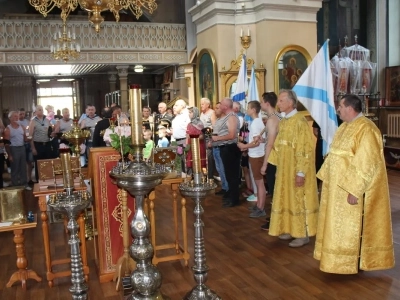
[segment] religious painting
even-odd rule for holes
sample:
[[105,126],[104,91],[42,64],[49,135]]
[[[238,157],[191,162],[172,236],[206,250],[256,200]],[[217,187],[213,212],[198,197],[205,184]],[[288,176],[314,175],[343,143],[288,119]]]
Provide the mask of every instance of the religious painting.
[[400,66],[394,66],[392,67],[386,67],[386,79],[386,105],[389,106],[400,106]]
[[311,61],[311,57],[305,48],[297,45],[289,45],[280,50],[277,55],[275,59],[275,90],[277,93],[282,89],[292,89],[307,68]]
[[201,98],[207,98],[211,100],[213,107],[217,102],[217,68],[215,58],[211,50],[207,49],[202,49],[198,55],[197,60],[196,85],[197,92],[196,94],[197,96],[195,102],[198,107]]

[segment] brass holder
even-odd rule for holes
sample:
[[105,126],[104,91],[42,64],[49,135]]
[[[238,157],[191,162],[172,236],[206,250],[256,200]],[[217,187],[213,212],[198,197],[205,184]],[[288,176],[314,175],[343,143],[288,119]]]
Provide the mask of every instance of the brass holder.
[[184,298],[188,300],[197,299],[217,300],[221,299],[215,292],[208,288],[205,284],[207,280],[209,268],[206,263],[206,258],[203,229],[204,224],[200,217],[204,211],[201,205],[201,201],[204,200],[207,195],[211,194],[216,187],[216,185],[212,179],[206,179],[202,172],[200,158],[199,136],[190,136],[191,140],[191,146],[193,158],[193,180],[189,182],[184,182],[179,185],[180,192],[183,197],[188,197],[194,200],[195,202],[194,214],[196,218],[194,223],[195,231],[194,242],[195,264],[192,268],[194,274],[194,278],[197,284],[192,290],[188,292]]
[[80,145],[85,142],[86,139],[90,137],[90,131],[85,129],[81,129],[78,124],[78,120],[74,120],[73,122],[72,129],[69,131],[65,132],[62,136],[62,138],[66,140],[71,144],[74,146],[74,151],[71,156],[75,156],[79,157],[80,155]]
[[251,41],[251,36],[249,35],[245,36],[241,36],[240,38],[242,47],[245,49],[248,49],[250,47]]
[[[130,275],[130,282],[134,291],[128,296],[128,300],[144,299],[149,300],[154,299],[169,299],[160,293],[160,289],[162,281],[162,277],[156,266],[151,263],[154,253],[154,249],[149,239],[150,231],[150,223],[143,209],[144,203],[144,197],[156,186],[160,184],[162,180],[168,173],[163,165],[153,166],[143,161],[142,151],[144,147],[142,132],[141,99],[140,87],[137,85],[132,85],[129,93],[132,133],[131,140],[132,142],[131,147],[134,160],[127,165],[120,163],[110,171],[110,175],[115,181],[118,187],[128,191],[135,199],[135,214],[130,225],[132,235],[134,238],[130,248],[131,257],[136,261],[136,267]],[[126,257],[125,247],[123,256],[119,260],[126,265],[130,263]],[[121,279],[124,267],[120,266],[118,275]],[[127,223],[127,218],[122,220]],[[125,277],[122,281],[126,283]],[[125,224],[123,228],[128,228]]]

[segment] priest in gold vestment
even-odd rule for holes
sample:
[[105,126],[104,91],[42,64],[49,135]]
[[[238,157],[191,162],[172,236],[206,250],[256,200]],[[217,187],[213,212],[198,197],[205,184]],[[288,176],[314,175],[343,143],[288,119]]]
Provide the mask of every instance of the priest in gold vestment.
[[279,95],[277,104],[282,114],[283,118],[280,122],[277,136],[275,140],[273,148],[269,157],[268,162],[277,167],[276,178],[271,215],[269,234],[273,236],[279,236],[280,239],[286,240],[295,239],[289,243],[289,247],[301,247],[309,242],[309,236],[314,236],[316,232],[318,217],[318,208],[319,206],[317,192],[315,168],[314,141],[309,124],[305,118],[296,111],[297,97],[293,91],[287,90],[282,90]]
[[392,233],[390,202],[381,133],[374,123],[362,115],[362,102],[356,95],[347,95],[341,99],[338,111],[340,117],[344,122],[337,131],[331,145],[329,154],[317,176],[323,181],[318,227],[314,254],[314,258],[320,261],[320,268],[323,272],[342,274],[356,274],[359,269],[367,271],[387,269],[394,267],[394,253]]

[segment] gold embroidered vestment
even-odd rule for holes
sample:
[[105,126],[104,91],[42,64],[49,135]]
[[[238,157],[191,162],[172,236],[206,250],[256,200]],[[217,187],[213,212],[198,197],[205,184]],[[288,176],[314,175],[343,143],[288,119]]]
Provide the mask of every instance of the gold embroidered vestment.
[[[309,236],[314,236],[316,232],[318,216],[318,201],[315,168],[315,146],[310,127],[306,119],[301,114],[297,113],[289,118],[282,119],[279,124],[279,132],[268,160],[268,162],[277,167],[269,233],[270,235],[275,236],[282,234],[291,234],[292,237],[299,238]],[[300,172],[305,173],[305,184],[301,187],[295,187],[296,174]]]
[[[394,264],[394,255],[392,233],[390,204],[386,169],[383,154],[382,138],[379,130],[373,122],[362,116],[349,123],[343,123],[339,128],[331,145],[330,152],[317,176],[323,181],[319,218],[314,257],[320,261],[320,269],[325,272],[341,274],[353,274],[358,272],[358,267],[363,270],[378,270],[392,268]],[[348,204],[347,199],[349,193],[358,198],[358,204],[354,205]]]

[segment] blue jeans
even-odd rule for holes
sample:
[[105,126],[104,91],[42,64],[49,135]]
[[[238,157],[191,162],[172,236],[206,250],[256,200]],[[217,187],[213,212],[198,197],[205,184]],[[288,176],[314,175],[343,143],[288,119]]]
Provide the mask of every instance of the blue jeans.
[[216,168],[220,178],[221,178],[222,189],[226,191],[230,190],[229,189],[228,183],[226,179],[223,162],[222,161],[220,154],[220,148],[216,147],[215,147],[212,149]]

